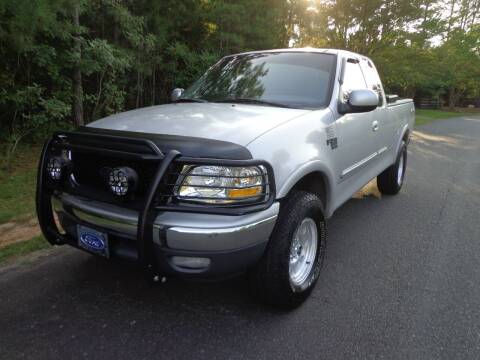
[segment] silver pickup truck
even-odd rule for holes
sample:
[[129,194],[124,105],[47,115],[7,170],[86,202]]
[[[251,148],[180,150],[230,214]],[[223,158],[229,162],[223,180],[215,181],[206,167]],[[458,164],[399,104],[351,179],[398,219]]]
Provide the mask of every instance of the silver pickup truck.
[[224,57],[186,90],[176,88],[172,93],[172,103],[135,110],[107,117],[72,132],[57,132],[45,144],[39,167],[37,190],[37,211],[43,234],[53,244],[67,244],[104,257],[136,261],[151,281],[161,281],[171,274],[192,279],[217,279],[248,272],[253,292],[262,301],[284,308],[293,308],[307,298],[319,276],[325,252],[326,238],[326,220],[357,191],[375,177],[381,194],[397,194],[403,185],[407,158],[407,147],[414,123],[414,106],[411,100],[386,96],[373,62],[365,56],[341,50],[311,49],[286,49],[243,53]]

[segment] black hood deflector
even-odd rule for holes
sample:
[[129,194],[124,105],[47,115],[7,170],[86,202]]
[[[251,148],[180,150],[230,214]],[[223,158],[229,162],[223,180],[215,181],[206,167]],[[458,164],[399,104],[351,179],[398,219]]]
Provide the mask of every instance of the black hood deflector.
[[80,138],[82,134],[94,135],[94,134],[133,139],[145,139],[152,142],[165,154],[172,150],[176,150],[180,152],[182,157],[203,158],[239,160],[251,160],[252,156],[249,150],[244,146],[229,142],[218,140],[185,136],[156,134],[116,130],[104,129],[85,126],[80,128],[73,133]]

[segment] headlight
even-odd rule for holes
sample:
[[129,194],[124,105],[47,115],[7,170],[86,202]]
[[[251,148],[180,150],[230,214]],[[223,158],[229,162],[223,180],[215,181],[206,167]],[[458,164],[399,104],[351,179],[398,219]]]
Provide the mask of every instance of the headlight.
[[221,204],[244,202],[260,201],[268,196],[269,192],[268,184],[266,182],[267,177],[265,166],[240,167],[214,166],[184,166],[180,183],[177,187],[176,195],[179,199],[206,203]]

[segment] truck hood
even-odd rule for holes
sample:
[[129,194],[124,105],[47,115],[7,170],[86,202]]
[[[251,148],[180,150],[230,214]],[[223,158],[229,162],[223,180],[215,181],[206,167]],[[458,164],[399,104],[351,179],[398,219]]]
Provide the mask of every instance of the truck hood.
[[311,110],[294,109],[240,104],[210,103],[177,103],[150,107],[134,110],[114,115],[95,121],[87,126],[91,127],[105,129],[171,135],[194,137],[226,141],[245,146],[259,136],[285,122],[309,112]]

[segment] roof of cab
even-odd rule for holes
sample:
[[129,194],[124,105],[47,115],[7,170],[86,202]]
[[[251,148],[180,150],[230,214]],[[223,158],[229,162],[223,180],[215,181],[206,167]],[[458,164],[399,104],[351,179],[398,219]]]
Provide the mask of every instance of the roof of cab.
[[302,48],[292,48],[274,49],[254,51],[245,52],[229,55],[230,56],[261,53],[267,53],[290,52],[303,52],[322,53],[338,55],[342,55],[346,57],[351,56],[360,57],[368,59],[366,56],[346,50],[337,49],[317,48],[306,47]]

